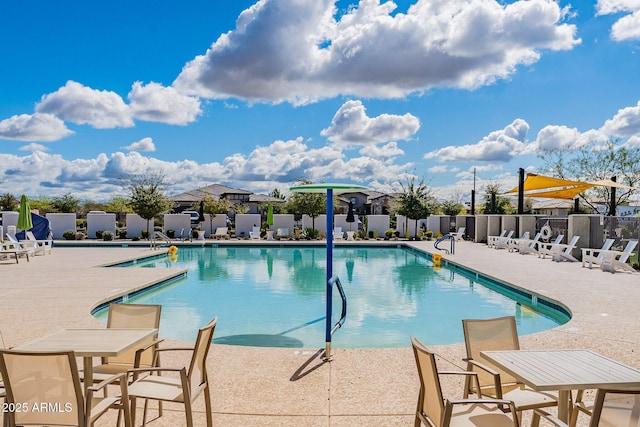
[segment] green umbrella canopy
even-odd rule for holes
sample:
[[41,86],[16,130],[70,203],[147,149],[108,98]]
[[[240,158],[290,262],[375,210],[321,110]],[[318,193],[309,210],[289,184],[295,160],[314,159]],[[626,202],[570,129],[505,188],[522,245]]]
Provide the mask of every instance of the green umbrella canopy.
[[270,205],[268,207],[266,223],[267,223],[267,225],[271,226],[274,224],[273,211],[273,207],[274,206]]
[[25,194],[21,196],[21,197],[17,227],[18,229],[23,230],[29,230],[33,227],[31,215],[31,211],[28,200]]

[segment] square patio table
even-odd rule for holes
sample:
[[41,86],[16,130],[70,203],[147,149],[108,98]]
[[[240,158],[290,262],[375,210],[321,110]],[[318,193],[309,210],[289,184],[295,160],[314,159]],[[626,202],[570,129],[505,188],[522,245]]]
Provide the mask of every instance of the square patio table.
[[16,347],[13,349],[25,351],[66,351],[73,350],[77,356],[83,358],[84,380],[85,391],[93,382],[93,357],[111,357],[118,356],[144,342],[157,334],[158,329],[130,329],[102,328],[100,329],[65,329]]
[[558,391],[558,418],[568,423],[571,410],[569,397],[572,390],[580,390],[607,387],[640,387],[640,371],[590,350],[512,350],[508,351],[486,351],[480,352],[483,356],[536,391]]

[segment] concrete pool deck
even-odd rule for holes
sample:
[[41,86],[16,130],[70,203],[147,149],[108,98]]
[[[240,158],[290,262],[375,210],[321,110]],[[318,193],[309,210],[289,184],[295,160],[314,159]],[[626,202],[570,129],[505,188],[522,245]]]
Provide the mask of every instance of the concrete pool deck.
[[[318,343],[318,347],[302,349],[243,347],[213,344],[207,363],[212,387],[213,422],[218,426],[405,426],[413,424],[419,381],[407,336],[407,347],[395,349],[334,349],[331,362],[323,362],[320,354],[324,343]],[[588,348],[640,369],[640,322],[636,316],[640,293],[640,274],[624,272],[613,274],[581,267],[580,263],[558,263],[527,255],[492,249],[483,244],[458,242],[455,255],[444,255],[444,258],[558,301],[567,306],[573,315],[571,322],[551,330],[521,337],[521,347],[525,349]],[[49,255],[31,257],[31,261],[0,260],[0,330],[6,346],[15,346],[64,328],[103,327],[103,323],[90,315],[91,308],[127,290],[158,282],[176,271],[163,269],[106,269],[100,265],[148,255],[152,252],[146,247],[106,248],[58,247]],[[440,370],[463,366],[464,348],[462,344],[430,347],[438,354]],[[181,406],[167,405],[164,416],[149,422],[150,426],[185,426]],[[462,386],[459,382],[443,382],[446,396],[461,398]],[[195,405],[195,426],[204,425],[204,399],[200,396]],[[163,366],[188,363],[188,354],[162,359]],[[434,253],[433,242],[401,242]],[[185,343],[167,339],[162,345],[168,347]],[[577,425],[589,425],[584,415]],[[96,425],[112,425],[109,419]],[[155,405],[150,416],[156,417]],[[142,423],[139,415],[136,425]]]

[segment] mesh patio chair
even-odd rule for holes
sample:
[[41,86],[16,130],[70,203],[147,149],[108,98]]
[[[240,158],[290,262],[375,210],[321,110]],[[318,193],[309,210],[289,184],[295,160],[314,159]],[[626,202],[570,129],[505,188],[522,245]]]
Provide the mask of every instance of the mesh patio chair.
[[[134,381],[129,387],[129,396],[131,400],[132,412],[132,418],[135,422],[135,400],[139,398],[153,400],[184,403],[186,416],[186,427],[193,427],[192,403],[204,392],[207,426],[212,427],[210,387],[206,367],[206,360],[210,347],[217,321],[217,316],[206,325],[199,329],[197,338],[193,348],[168,348],[158,349],[159,352],[170,351],[193,351],[189,367],[161,367],[139,368],[130,371],[134,376]],[[140,376],[141,373],[155,373],[167,373],[171,372],[179,376],[164,376],[154,375]],[[146,408],[143,415],[143,425],[146,425]]]
[[[515,415],[515,409],[510,401],[498,399],[468,399],[450,400],[443,397],[439,376],[448,374],[465,375],[470,379],[478,378],[475,373],[462,371],[458,372],[446,371],[438,372],[434,353],[425,348],[415,337],[411,337],[412,345],[420,380],[420,388],[414,427],[419,427],[423,424],[429,427],[446,427],[463,425],[467,426],[506,427],[519,427],[519,422]],[[511,413],[504,413],[501,408],[505,405],[512,408]]]
[[[125,427],[131,427],[131,421],[125,374],[118,374],[99,384],[88,388],[85,397],[78,372],[74,351],[50,352],[30,352],[10,350],[0,350],[0,372],[5,382],[7,404],[21,409],[4,412],[5,424],[11,427],[30,425],[49,425],[89,427],[110,409],[118,409],[118,422],[123,412]],[[119,384],[121,396],[99,397],[96,393],[110,384]]]
[[499,368],[482,356],[481,351],[502,350],[520,350],[514,315],[499,318],[485,319],[466,319],[462,320],[467,356],[466,360],[469,370],[477,373],[479,386],[466,379],[464,396],[465,398],[474,393],[513,401],[517,412],[531,409],[557,406],[557,397],[550,393],[537,392],[527,387],[512,376]]

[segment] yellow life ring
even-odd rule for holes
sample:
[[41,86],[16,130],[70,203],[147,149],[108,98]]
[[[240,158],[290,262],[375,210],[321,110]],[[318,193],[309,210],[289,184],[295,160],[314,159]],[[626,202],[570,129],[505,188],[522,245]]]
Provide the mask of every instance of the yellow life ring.
[[169,247],[167,253],[170,255],[176,255],[178,251],[178,249],[177,247],[172,245],[172,246]]
[[440,267],[442,259],[442,255],[437,253],[432,255],[433,266],[436,267]]

